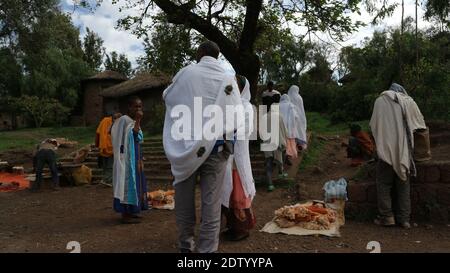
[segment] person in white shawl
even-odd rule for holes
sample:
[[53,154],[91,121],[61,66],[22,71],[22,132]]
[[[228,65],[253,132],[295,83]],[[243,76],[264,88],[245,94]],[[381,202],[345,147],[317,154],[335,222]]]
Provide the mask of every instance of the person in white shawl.
[[[280,99],[280,95],[274,95],[268,112],[263,115],[260,124],[260,130],[259,130],[262,141],[261,146],[261,150],[264,151],[265,157],[265,166],[267,189],[271,193],[275,188],[272,180],[274,164],[278,167],[278,173],[280,178],[286,178],[288,174],[284,172],[284,167],[283,154],[286,149],[287,130],[280,114],[280,109],[279,105]],[[270,138],[265,138],[260,132],[270,132]],[[278,141],[273,141],[275,137]]]
[[[226,106],[242,106],[236,81],[231,75],[227,75],[225,70],[217,59],[221,50],[214,42],[206,41],[199,46],[197,53],[197,64],[189,65],[178,72],[173,79],[172,83],[163,93],[166,109],[163,137],[163,144],[166,155],[171,164],[171,170],[174,177],[175,197],[175,209],[180,252],[191,252],[195,249],[194,234],[196,220],[195,209],[195,186],[198,176],[200,176],[201,202],[201,222],[197,250],[201,253],[217,251],[219,240],[221,209],[221,193],[223,188],[224,176],[228,158],[233,151],[233,140],[229,138],[239,126],[224,122],[225,118]],[[210,124],[223,125],[223,130],[216,128],[214,133],[204,134],[211,130]],[[212,113],[208,110],[217,109],[221,111]],[[228,136],[224,140],[223,135]]]
[[237,241],[245,239],[249,236],[249,230],[253,228],[255,224],[255,218],[251,207],[251,203],[256,193],[250,158],[249,145],[249,141],[254,129],[254,110],[253,106],[250,102],[251,95],[250,90],[250,85],[247,79],[237,74],[236,77],[241,94],[242,103],[244,107],[245,115],[245,132],[244,139],[238,139],[235,144],[235,153],[228,160],[222,197],[223,212],[226,217],[226,225],[228,229],[225,233],[225,239],[232,241]]
[[[411,208],[410,199],[410,190],[409,177],[415,175],[415,167],[413,159],[413,155],[414,139],[413,134],[415,130],[426,128],[423,116],[414,100],[408,95],[403,87],[394,83],[390,88],[390,90],[382,92],[375,102],[372,116],[370,122],[370,126],[375,140],[377,153],[379,159],[377,167],[377,192],[379,216],[374,222],[379,225],[390,226],[396,223],[405,228],[410,228],[409,220]],[[392,187],[396,187],[398,212],[395,220],[392,208],[391,191]]]
[[142,152],[140,144],[143,142],[143,134],[140,125],[143,116],[142,105],[142,101],[136,96],[129,98],[128,105],[129,109],[128,114],[121,117],[115,121],[111,129],[111,136],[113,148],[114,161],[113,166],[113,182],[114,200],[113,205],[116,212],[122,213],[122,222],[127,224],[140,222],[137,214],[142,210],[148,209],[147,194],[147,184],[143,169]]
[[293,85],[288,89],[288,94],[290,98],[290,100],[294,105],[300,120],[300,122],[297,129],[298,133],[297,144],[303,148],[304,149],[308,148],[307,147],[307,136],[306,132],[307,128],[307,121],[305,112],[304,107],[303,100],[299,93],[299,87],[295,85]]
[[286,154],[290,157],[294,159],[298,158],[298,153],[296,143],[296,139],[300,139],[300,129],[301,131],[300,124],[301,124],[300,117],[297,110],[296,112],[295,105],[291,101],[289,95],[285,94],[281,96],[279,107],[280,107],[280,114],[284,123],[287,132],[286,139]]

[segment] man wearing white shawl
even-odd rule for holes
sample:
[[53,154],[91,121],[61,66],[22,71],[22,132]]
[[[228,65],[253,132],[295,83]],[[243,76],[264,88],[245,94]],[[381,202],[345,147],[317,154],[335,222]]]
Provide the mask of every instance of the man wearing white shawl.
[[237,74],[236,78],[241,94],[242,103],[244,107],[245,119],[245,139],[238,139],[235,144],[235,153],[228,160],[222,197],[223,210],[226,217],[226,225],[228,229],[225,233],[225,239],[232,241],[237,241],[245,239],[249,236],[249,230],[253,228],[255,224],[255,218],[251,207],[251,203],[256,193],[250,158],[249,145],[249,140],[254,129],[254,110],[253,106],[250,102],[251,95],[250,90],[250,85],[247,79]]
[[[166,155],[171,163],[171,168],[174,178],[176,219],[179,236],[179,247],[181,252],[191,252],[195,249],[194,238],[194,232],[196,220],[195,209],[195,183],[200,175],[201,203],[201,223],[197,247],[198,253],[213,252],[218,250],[221,212],[221,194],[223,187],[225,170],[228,158],[233,151],[233,142],[230,138],[237,127],[224,122],[225,114],[220,115],[220,111],[211,114],[207,109],[219,108],[224,114],[227,105],[232,106],[240,105],[242,106],[237,85],[233,77],[228,75],[217,59],[220,52],[219,46],[211,41],[206,41],[199,46],[197,53],[197,64],[190,65],[180,70],[173,79],[172,83],[163,93],[166,109],[163,138],[163,143]],[[212,124],[224,125],[222,130],[216,128],[214,136],[205,135],[204,131]],[[228,136],[224,141],[223,135]],[[193,126],[189,126],[193,120]]]
[[278,167],[278,172],[280,177],[286,178],[288,174],[284,172],[283,165],[283,154],[286,148],[287,131],[281,116],[279,107],[280,97],[279,95],[273,95],[273,101],[268,112],[264,114],[261,120],[260,125],[260,132],[263,131],[268,132],[268,127],[271,130],[276,130],[275,132],[271,131],[271,135],[275,135],[278,134],[278,142],[274,143],[271,142],[271,138],[266,139],[262,138],[263,140],[261,148],[264,152],[265,156],[265,165],[267,189],[269,192],[274,190],[275,188],[272,181],[273,169],[275,163]]
[[[412,154],[413,154],[414,140],[413,134],[415,130],[426,128],[423,116],[414,100],[408,95],[403,87],[397,84],[393,84],[389,90],[382,92],[375,102],[372,116],[370,121],[370,125],[376,144],[377,154],[379,158],[377,168],[377,192],[379,216],[374,222],[379,225],[388,226],[394,225],[396,221],[401,226],[405,228],[410,228],[409,220],[411,208],[410,199],[410,192],[409,175],[415,176],[415,167]],[[398,207],[398,213],[395,220],[392,206],[391,191],[392,187],[396,187]]]
[[294,104],[295,108],[300,119],[300,122],[298,128],[297,127],[298,133],[297,144],[299,144],[304,150],[307,146],[307,133],[306,135],[307,123],[306,116],[303,103],[303,100],[299,93],[299,87],[295,85],[293,85],[288,89],[288,94],[292,103]]
[[113,172],[114,210],[122,214],[122,222],[126,224],[133,223],[138,223],[140,218],[137,214],[142,210],[148,209],[147,194],[147,183],[145,177],[143,168],[141,144],[143,141],[143,134],[140,125],[143,114],[142,109],[142,101],[137,97],[130,97],[128,103],[128,114],[121,117],[115,121],[111,129],[111,136],[113,148],[114,161],[113,166]]

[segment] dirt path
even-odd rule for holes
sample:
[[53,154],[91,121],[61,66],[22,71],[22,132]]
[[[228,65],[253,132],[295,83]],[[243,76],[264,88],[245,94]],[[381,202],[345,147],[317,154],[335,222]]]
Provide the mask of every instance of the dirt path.
[[[119,225],[118,216],[112,210],[112,189],[99,185],[73,188],[64,188],[59,192],[44,191],[35,195],[26,191],[11,193],[0,193],[0,252],[69,252],[66,248],[68,241],[77,241],[81,243],[81,252],[176,252],[176,232],[174,212],[153,210],[145,212],[143,223],[136,225]],[[430,225],[420,224],[408,231],[397,228],[381,228],[368,223],[349,221],[341,228],[342,237],[338,238],[289,236],[280,234],[270,234],[259,232],[266,222],[272,219],[274,210],[284,205],[295,203],[297,199],[297,190],[295,186],[288,189],[279,187],[273,193],[268,193],[262,188],[257,188],[258,193],[254,201],[254,207],[258,223],[247,240],[240,242],[231,242],[221,241],[219,252],[370,252],[366,248],[368,241],[379,241],[383,252],[450,252],[450,225]],[[327,142],[319,159],[320,169],[313,165],[298,173],[302,197],[307,198],[323,198],[322,187],[324,182],[342,177],[351,177],[354,171],[345,159],[345,153],[340,147],[341,138]],[[154,190],[158,185],[150,185]]]

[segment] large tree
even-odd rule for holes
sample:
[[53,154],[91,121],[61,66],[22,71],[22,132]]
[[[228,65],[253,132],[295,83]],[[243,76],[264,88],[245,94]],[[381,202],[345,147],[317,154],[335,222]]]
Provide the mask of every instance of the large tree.
[[88,64],[90,68],[93,72],[99,72],[101,66],[103,62],[103,58],[105,49],[103,46],[104,42],[102,38],[98,36],[98,34],[92,31],[88,28],[86,28],[86,35],[84,38],[83,43],[84,59]]
[[113,51],[111,53],[106,55],[106,59],[104,64],[106,70],[110,70],[119,72],[128,77],[130,77],[132,74],[131,62],[128,59],[125,54],[118,54],[117,52]]
[[268,28],[271,23],[270,18],[281,18],[281,29],[290,23],[306,28],[305,33],[326,32],[337,39],[342,39],[346,34],[355,30],[360,23],[350,20],[350,13],[359,11],[359,5],[362,1],[366,3],[381,2],[377,0],[349,0],[345,1],[339,0],[292,0],[288,1],[274,0],[184,0],[143,0],[139,1],[125,0],[118,0],[113,3],[122,3],[122,9],[141,9],[141,14],[137,16],[128,16],[120,20],[119,24],[126,29],[133,29],[139,36],[150,30],[152,25],[148,23],[155,13],[155,8],[163,12],[168,22],[176,25],[180,25],[188,29],[193,29],[208,39],[218,43],[223,54],[232,65],[237,73],[244,75],[249,79],[253,92],[255,92],[261,65],[261,61],[255,50],[257,40]]

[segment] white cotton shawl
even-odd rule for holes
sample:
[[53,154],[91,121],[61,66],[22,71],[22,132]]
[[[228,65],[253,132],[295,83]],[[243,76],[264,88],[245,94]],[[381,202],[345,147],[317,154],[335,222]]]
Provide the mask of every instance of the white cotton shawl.
[[[129,157],[128,142],[128,135],[134,126],[135,121],[128,116],[125,115],[115,121],[111,129],[111,134],[113,149],[114,158],[113,169],[113,182],[114,198],[119,199],[122,204],[128,204],[128,195],[127,197],[128,189],[128,183],[126,183],[126,178],[130,176],[128,172],[130,169],[128,165],[130,163],[128,159]],[[121,153],[121,147],[123,147],[123,153]]]
[[[237,105],[241,104],[240,96],[237,84],[233,77],[228,75],[218,60],[212,57],[207,56],[202,58],[200,62],[196,64],[190,65],[180,70],[174,78],[172,83],[163,93],[163,98],[165,102],[166,108],[163,136],[163,144],[166,155],[171,164],[171,170],[174,177],[174,185],[187,179],[199,168],[210,154],[214,146],[216,140],[224,134],[232,133],[234,129],[227,130],[224,124],[224,132],[217,132],[217,136],[213,139],[207,139],[202,136],[198,141],[194,137],[195,133],[200,134],[205,127],[206,122],[219,119],[218,117],[208,118],[203,117],[202,112],[205,107],[209,105],[216,105],[220,107],[224,114],[221,122],[224,122],[226,105]],[[191,112],[191,129],[190,135],[191,139],[185,139],[177,140],[172,133],[172,128],[178,118],[171,117],[171,112],[173,108],[180,105],[185,105]],[[194,114],[197,110],[202,117],[203,124],[203,128],[194,128]],[[202,98],[202,109],[194,109],[194,97]],[[224,90],[229,84],[233,87],[232,91],[229,95]],[[198,151],[204,147],[204,153],[199,156]]]
[[[410,134],[413,147],[414,147],[413,139],[413,134],[414,130],[426,128],[423,116],[420,111],[417,105],[411,97],[407,95],[393,91],[385,91],[376,99],[372,116],[370,121],[370,125],[376,144],[377,153],[379,158],[388,164],[391,165],[398,176],[401,180],[406,181],[410,171],[412,159],[410,150],[408,144],[407,134]],[[402,110],[403,108],[410,131],[411,132],[407,132],[403,118]]]
[[301,129],[300,127],[301,121],[300,123],[300,118],[297,111],[295,110],[295,106],[291,103],[290,98],[287,94],[283,94],[281,98],[279,105],[280,109],[280,114],[281,116],[287,131],[287,138],[293,138],[300,139],[300,133],[299,133]]
[[234,155],[230,156],[227,163],[227,168],[225,173],[223,190],[222,193],[222,205],[228,208],[229,206],[229,201],[233,187],[233,179],[232,175],[233,165],[233,160],[235,161],[244,192],[246,197],[250,197],[252,201],[256,193],[250,158],[249,145],[249,138],[254,128],[254,110],[253,106],[250,102],[251,96],[249,82],[246,80],[245,86],[241,95],[241,99],[246,113],[249,113],[245,117],[245,140],[239,139],[235,142]]
[[306,116],[303,103],[303,100],[299,93],[299,87],[295,85],[293,85],[289,88],[288,92],[291,102],[294,105],[300,120],[300,125],[299,123],[298,129],[299,139],[304,142],[307,143],[307,136],[306,132],[307,128],[307,123]]

